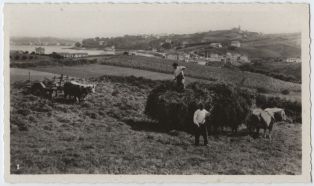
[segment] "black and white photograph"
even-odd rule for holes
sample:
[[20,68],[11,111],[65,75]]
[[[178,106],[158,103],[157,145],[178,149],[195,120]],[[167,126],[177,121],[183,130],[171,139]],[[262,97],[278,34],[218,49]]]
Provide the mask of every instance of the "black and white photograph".
[[[310,147],[309,38],[309,4],[253,4],[114,4],[98,3],[74,4],[69,3],[13,4],[6,3],[4,7],[5,67],[5,142],[6,148],[5,157],[6,175],[10,181],[23,180],[24,176],[38,176],[36,180],[45,182],[45,176],[74,175],[73,181],[81,179],[80,175],[88,176],[97,175],[97,179],[103,176],[148,176],[160,181],[165,176],[179,176],[177,182],[199,176],[204,181],[217,181],[215,177],[223,176],[230,181],[250,176],[253,182],[270,182],[278,176],[278,181],[310,182]],[[258,179],[262,176],[269,179]],[[240,177],[227,177],[236,175]]]

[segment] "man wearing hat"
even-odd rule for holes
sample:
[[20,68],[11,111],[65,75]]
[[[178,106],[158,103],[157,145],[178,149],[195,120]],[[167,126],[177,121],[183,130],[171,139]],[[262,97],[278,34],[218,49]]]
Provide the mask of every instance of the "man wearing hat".
[[179,66],[178,63],[173,63],[174,73],[174,79],[176,82],[178,89],[181,91],[185,89],[185,80],[183,71],[187,68],[184,66]]

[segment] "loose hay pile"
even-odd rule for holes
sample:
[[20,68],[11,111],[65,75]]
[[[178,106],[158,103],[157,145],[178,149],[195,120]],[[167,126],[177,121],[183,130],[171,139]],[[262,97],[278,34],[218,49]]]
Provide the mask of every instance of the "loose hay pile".
[[215,129],[226,126],[230,127],[235,131],[241,123],[243,123],[249,111],[252,104],[252,96],[247,92],[231,85],[221,84],[206,84],[197,82],[189,84],[184,92],[178,92],[172,82],[167,81],[152,90],[148,97],[145,112],[150,117],[159,121],[162,126],[167,129],[176,129],[180,130],[191,131],[193,127],[193,114],[199,103],[203,103],[206,110],[211,110],[211,115],[208,120],[209,126]]

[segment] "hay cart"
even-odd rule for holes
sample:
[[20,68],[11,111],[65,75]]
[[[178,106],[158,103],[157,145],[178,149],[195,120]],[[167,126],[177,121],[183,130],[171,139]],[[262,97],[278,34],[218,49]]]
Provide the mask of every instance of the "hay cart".
[[42,81],[39,81],[33,82],[30,88],[31,92],[36,95],[50,98],[51,99],[58,97],[58,93],[63,93],[63,86],[66,81],[68,81],[69,77],[67,76],[62,75],[58,77],[55,76],[51,79],[46,78]]

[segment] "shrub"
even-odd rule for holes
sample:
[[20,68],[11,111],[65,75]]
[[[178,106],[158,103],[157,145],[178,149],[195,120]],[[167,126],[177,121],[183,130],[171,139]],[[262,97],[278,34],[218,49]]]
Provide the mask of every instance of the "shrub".
[[244,119],[249,112],[250,107],[252,103],[251,100],[251,95],[247,92],[231,85],[221,84],[207,84],[195,82],[189,85],[184,92],[178,92],[172,82],[166,81],[159,86],[152,90],[148,97],[145,112],[149,116],[154,119],[158,120],[163,127],[167,129],[174,129],[191,131],[193,126],[193,114],[199,103],[203,103],[206,109],[211,111],[211,115],[209,121],[210,124],[216,128],[220,126],[229,126],[234,129],[244,121]]
[[281,92],[283,95],[287,95],[291,92],[289,90],[285,89],[286,90],[282,90]]
[[269,93],[269,92],[266,88],[262,87],[259,87],[256,89],[258,93]]
[[19,54],[18,56],[17,54],[14,58],[15,60],[19,60],[20,58]]
[[24,60],[28,59],[27,58],[27,56],[23,55],[21,59]]

